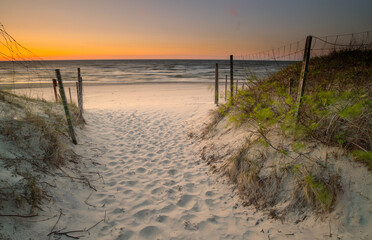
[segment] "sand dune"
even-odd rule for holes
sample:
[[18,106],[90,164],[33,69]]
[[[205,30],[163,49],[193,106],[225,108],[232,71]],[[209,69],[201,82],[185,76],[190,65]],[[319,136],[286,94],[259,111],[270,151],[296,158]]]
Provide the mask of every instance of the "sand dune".
[[[213,108],[213,94],[206,85],[190,85],[179,84],[173,85],[93,86],[85,88],[86,100],[85,117],[87,121],[87,127],[77,130],[79,144],[75,148],[76,153],[80,155],[78,172],[66,166],[60,176],[74,176],[79,178],[58,177],[48,180],[58,186],[53,189],[54,200],[46,206],[38,218],[31,220],[23,219],[17,223],[13,222],[8,225],[14,224],[23,231],[13,231],[14,236],[20,237],[31,236],[36,239],[54,239],[53,235],[62,239],[70,239],[64,233],[83,239],[269,239],[337,239],[337,235],[330,236],[330,230],[327,223],[323,223],[314,218],[309,218],[305,224],[289,224],[267,218],[265,214],[250,207],[244,207],[226,178],[212,173],[206,163],[201,160],[196,151],[196,147],[187,135],[190,129],[198,130],[207,118],[208,109]],[[47,236],[52,230],[56,233]],[[76,232],[68,231],[85,230]]]

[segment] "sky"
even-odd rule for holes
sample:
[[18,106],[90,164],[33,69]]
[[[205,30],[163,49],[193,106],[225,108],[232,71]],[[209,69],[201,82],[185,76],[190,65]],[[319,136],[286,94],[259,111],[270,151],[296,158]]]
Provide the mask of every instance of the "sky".
[[372,0],[211,0],[0,0],[0,22],[15,39],[37,55],[46,60],[55,59],[227,59],[230,54],[240,55],[281,46],[304,38],[308,35],[322,36],[367,31],[372,30]]

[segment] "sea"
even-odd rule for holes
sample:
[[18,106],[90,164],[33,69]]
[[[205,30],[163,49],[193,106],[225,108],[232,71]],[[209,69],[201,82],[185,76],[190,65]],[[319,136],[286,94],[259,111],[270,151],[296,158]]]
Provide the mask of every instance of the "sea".
[[[55,69],[60,69],[61,74],[64,82],[76,82],[78,69],[80,68],[82,78],[85,83],[103,84],[125,84],[148,83],[210,83],[215,82],[216,64],[218,64],[219,82],[230,81],[230,60],[62,60],[60,61],[0,61],[0,84],[8,84],[51,83],[52,79],[56,78]],[[294,63],[291,61],[262,61],[234,60],[233,67],[234,80],[242,82],[254,78],[263,78],[278,71],[288,65]]]

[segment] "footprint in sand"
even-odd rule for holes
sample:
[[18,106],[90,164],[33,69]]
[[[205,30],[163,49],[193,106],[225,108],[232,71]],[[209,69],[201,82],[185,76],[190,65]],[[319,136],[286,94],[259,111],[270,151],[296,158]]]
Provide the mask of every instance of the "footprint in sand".
[[207,191],[205,194],[206,196],[211,197],[215,195],[216,194],[212,191]]
[[162,223],[166,222],[169,218],[169,217],[165,215],[161,215],[157,217],[156,220],[157,222]]
[[119,235],[115,240],[127,240],[131,238],[134,234],[134,232],[129,230],[128,230],[124,232]]
[[151,191],[151,194],[158,194],[158,193],[163,191],[165,189],[163,187],[159,187],[154,189]]
[[125,213],[125,209],[123,208],[116,208],[111,212],[114,214],[116,214]]
[[183,194],[177,203],[178,206],[183,207],[187,207],[195,197],[194,195],[189,195],[185,194],[184,196]]
[[160,210],[161,213],[167,213],[172,212],[175,208],[176,210],[176,206],[174,204],[170,204],[166,206],[161,209]]
[[111,187],[116,185],[116,181],[114,179],[112,180],[111,181],[106,184]]
[[126,195],[127,195],[133,192],[133,191],[129,189],[129,190],[124,191],[123,193]]
[[152,212],[148,209],[144,209],[142,210],[141,210],[134,214],[133,217],[139,220],[142,220],[148,216],[150,216],[148,215]]
[[137,184],[139,182],[135,180],[133,181],[126,181],[126,184],[130,186],[133,186]]
[[207,206],[212,207],[215,205],[214,200],[212,199],[206,199],[205,202]]
[[138,169],[137,167],[136,172],[141,173],[145,173],[146,171],[146,169],[142,167],[139,168]]
[[155,237],[161,233],[161,231],[158,227],[154,226],[148,226],[144,228],[139,232],[141,233],[139,233],[141,237],[148,239],[154,239],[154,237]]
[[168,174],[172,176],[176,174],[178,171],[175,169],[170,169],[168,172]]

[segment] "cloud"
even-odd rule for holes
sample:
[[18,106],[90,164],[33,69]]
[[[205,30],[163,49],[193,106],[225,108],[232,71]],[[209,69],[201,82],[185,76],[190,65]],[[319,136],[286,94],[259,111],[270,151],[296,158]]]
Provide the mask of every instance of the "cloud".
[[240,18],[240,15],[235,7],[231,7],[229,10],[229,15],[233,17],[233,21],[235,26],[235,29],[239,30],[242,25],[242,22]]
[[148,10],[146,6],[142,6],[137,10],[137,14],[140,16],[145,16],[143,15],[147,14],[148,11],[146,10]]
[[231,16],[237,17],[239,15],[235,7],[231,7],[233,8],[230,8],[229,13]]

